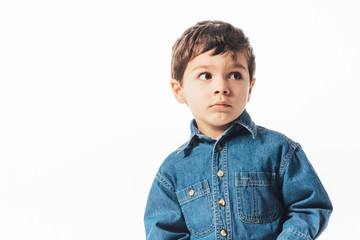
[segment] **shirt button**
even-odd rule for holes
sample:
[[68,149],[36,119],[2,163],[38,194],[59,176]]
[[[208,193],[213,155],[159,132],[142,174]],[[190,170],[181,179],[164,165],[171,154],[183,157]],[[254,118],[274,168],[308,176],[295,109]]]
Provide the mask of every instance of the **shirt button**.
[[218,203],[221,207],[224,207],[225,205],[226,204],[224,199],[220,199]]
[[191,196],[193,196],[195,192],[194,191],[193,189],[189,189],[188,191],[188,195]]
[[222,178],[224,176],[224,172],[221,170],[220,169],[217,173],[218,177]]
[[223,228],[220,232],[221,235],[225,237],[226,235],[227,237],[227,231],[224,229]]
[[220,152],[223,148],[220,143],[219,145],[218,143],[217,148],[217,150]]

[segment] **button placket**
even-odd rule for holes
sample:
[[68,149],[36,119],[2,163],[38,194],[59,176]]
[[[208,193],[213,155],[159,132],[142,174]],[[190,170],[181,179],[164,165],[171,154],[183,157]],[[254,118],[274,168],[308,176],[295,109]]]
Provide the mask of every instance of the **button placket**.
[[229,188],[228,184],[229,182],[228,176],[229,178],[228,159],[228,146],[226,142],[225,141],[224,145],[221,145],[221,156],[222,154],[221,163],[221,168],[220,166],[218,172],[220,172],[219,180],[221,183],[222,192],[221,194],[221,198],[219,202],[220,208],[220,210],[221,208],[225,218],[225,222],[220,233],[221,236],[231,239],[232,237],[232,232],[231,228],[232,224],[231,217],[229,193]]
[[[227,202],[228,198],[227,171],[227,154],[227,147],[225,142],[225,145],[218,143],[215,148],[213,152],[213,167],[217,170],[213,174],[214,185],[214,190],[216,194],[214,194],[214,204],[218,205],[215,209],[216,219],[216,229],[217,227],[216,239],[224,239],[231,238],[231,221],[228,203]],[[230,229],[227,228],[230,226]]]

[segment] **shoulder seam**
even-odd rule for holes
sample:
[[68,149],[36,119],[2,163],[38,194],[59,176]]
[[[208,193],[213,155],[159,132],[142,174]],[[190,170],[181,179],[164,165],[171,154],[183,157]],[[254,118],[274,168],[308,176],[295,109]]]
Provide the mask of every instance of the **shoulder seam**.
[[294,146],[292,146],[286,154],[283,160],[281,161],[279,171],[280,177],[284,173],[285,169],[290,161],[291,161],[293,157],[295,152],[299,146],[299,144],[295,143],[294,142]]
[[159,182],[165,187],[172,192],[175,193],[175,189],[171,186],[159,172],[157,172],[156,177]]
[[279,176],[282,176],[284,172],[286,167],[291,160],[296,150],[299,146],[299,144],[295,142],[291,139],[282,133],[277,131],[266,128],[261,126],[257,126],[258,128],[278,135],[284,139],[285,139],[289,147],[289,148],[283,159],[281,159],[279,170],[278,169]]

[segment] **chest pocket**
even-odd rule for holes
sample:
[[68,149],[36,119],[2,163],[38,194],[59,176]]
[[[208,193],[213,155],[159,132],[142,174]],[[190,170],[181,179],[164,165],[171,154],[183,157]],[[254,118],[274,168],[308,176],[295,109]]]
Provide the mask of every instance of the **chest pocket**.
[[195,236],[200,238],[206,235],[211,233],[215,229],[212,210],[212,206],[211,193],[209,185],[207,180],[197,183],[179,191],[176,194],[179,202],[188,228],[191,232]]
[[236,187],[237,201],[238,215],[241,221],[248,223],[254,224],[267,223],[273,221],[279,217],[280,202],[277,196],[277,189],[275,185],[275,180],[276,174],[271,172],[236,172]]

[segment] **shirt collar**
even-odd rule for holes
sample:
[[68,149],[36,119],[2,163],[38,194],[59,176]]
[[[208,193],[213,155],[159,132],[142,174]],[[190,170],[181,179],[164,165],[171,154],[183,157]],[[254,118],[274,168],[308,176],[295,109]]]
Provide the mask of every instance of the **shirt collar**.
[[246,108],[241,115],[234,121],[234,123],[239,125],[243,127],[249,131],[252,135],[253,139],[255,139],[257,134],[257,129],[256,125],[252,120],[250,116],[246,110]]
[[[255,124],[246,110],[246,108],[241,115],[236,119],[233,121],[233,125],[222,135],[228,134],[228,131],[232,132],[233,128],[234,130],[234,125],[237,125],[244,128],[249,131],[252,135],[253,139],[255,139],[257,134],[257,130]],[[209,141],[213,140],[210,137],[206,136],[200,132],[197,126],[195,119],[194,118],[191,122],[190,126],[191,134],[189,139],[183,146],[179,148],[177,152],[178,154],[187,149],[187,148],[191,148],[195,146],[196,144],[196,140],[200,141],[205,140],[209,140]]]

